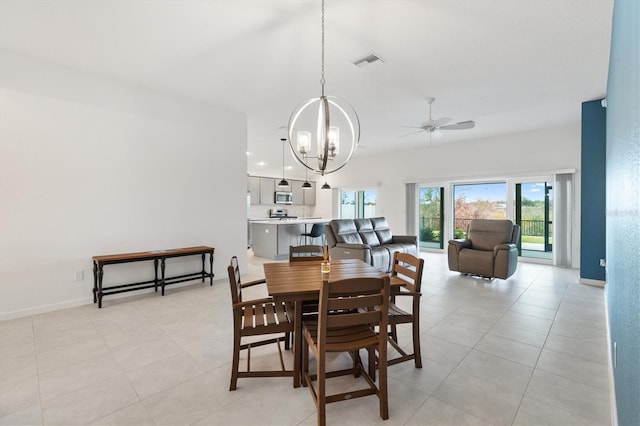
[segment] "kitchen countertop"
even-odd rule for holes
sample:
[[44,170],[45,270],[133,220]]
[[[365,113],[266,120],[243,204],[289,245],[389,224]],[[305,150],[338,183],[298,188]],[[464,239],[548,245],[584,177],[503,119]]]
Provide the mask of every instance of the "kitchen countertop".
[[324,218],[318,217],[299,217],[295,218],[281,218],[283,219],[276,218],[250,219],[250,223],[255,224],[282,225],[308,224],[311,223],[328,223],[331,219]]

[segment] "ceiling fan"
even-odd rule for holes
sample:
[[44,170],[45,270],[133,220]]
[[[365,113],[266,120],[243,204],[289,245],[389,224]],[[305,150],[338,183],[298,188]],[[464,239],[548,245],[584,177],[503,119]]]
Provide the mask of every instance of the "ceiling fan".
[[464,121],[451,124],[447,124],[452,120],[448,117],[443,117],[436,119],[432,119],[432,105],[435,100],[435,97],[427,97],[426,100],[429,105],[429,117],[419,126],[401,126],[410,128],[419,129],[421,130],[400,136],[403,137],[422,132],[429,132],[430,136],[439,137],[441,136],[440,130],[460,130],[475,128],[475,122],[471,120]]

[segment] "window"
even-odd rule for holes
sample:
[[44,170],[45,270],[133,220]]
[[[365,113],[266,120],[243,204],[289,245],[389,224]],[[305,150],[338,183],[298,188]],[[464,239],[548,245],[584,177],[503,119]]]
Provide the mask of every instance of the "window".
[[507,186],[505,182],[497,182],[495,183],[469,184],[454,185],[454,238],[464,238],[466,235],[466,230],[471,219],[507,219],[506,207],[507,191]]
[[364,190],[362,191],[340,191],[340,217],[344,219],[364,218],[375,217],[376,197],[377,194],[375,190]]

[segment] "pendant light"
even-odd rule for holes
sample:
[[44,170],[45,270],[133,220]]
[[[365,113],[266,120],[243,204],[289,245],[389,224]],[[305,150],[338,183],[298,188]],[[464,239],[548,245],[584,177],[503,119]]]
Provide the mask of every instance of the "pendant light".
[[280,188],[284,188],[289,187],[289,184],[287,180],[285,180],[284,174],[285,166],[284,162],[285,156],[285,144],[286,140],[287,139],[283,138],[281,139],[282,143],[282,180],[276,185]]
[[[336,97],[325,95],[325,62],[324,58],[325,44],[325,0],[322,0],[321,28],[322,32],[321,43],[321,96],[309,99],[300,104],[291,115],[288,126],[288,134],[289,144],[293,155],[298,162],[306,168],[323,176],[336,171],[343,167],[351,158],[357,147],[360,136],[360,128],[359,119],[353,107],[347,102]],[[316,159],[310,167],[306,162],[307,158]],[[316,136],[313,141],[311,129]],[[296,144],[294,148],[294,136]]]
[[[306,190],[312,188],[312,186],[308,180],[308,169],[309,168],[305,167],[305,181],[302,185],[302,188]],[[306,165],[306,160],[305,163]]]

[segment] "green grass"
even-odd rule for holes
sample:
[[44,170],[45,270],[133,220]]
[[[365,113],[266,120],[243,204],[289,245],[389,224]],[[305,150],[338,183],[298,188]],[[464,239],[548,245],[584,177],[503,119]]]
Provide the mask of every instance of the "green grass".
[[531,243],[544,244],[544,237],[542,236],[523,236],[522,235],[521,240],[523,243]]

